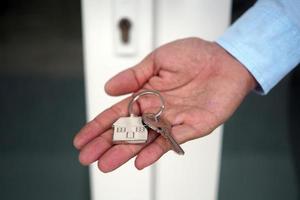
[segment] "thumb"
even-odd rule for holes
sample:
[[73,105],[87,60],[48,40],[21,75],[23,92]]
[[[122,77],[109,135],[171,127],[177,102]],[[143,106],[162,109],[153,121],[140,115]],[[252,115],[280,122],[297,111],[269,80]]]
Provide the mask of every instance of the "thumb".
[[134,92],[142,88],[143,86],[154,74],[153,54],[151,52],[151,54],[144,58],[140,63],[133,67],[127,69],[121,72],[110,79],[105,85],[105,89],[106,93],[110,95],[115,96],[121,95],[129,93]]

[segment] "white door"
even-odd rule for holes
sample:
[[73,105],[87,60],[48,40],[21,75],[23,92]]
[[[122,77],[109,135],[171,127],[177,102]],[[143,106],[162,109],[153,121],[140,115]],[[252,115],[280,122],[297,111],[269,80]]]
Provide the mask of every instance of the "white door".
[[[214,1],[208,0],[82,0],[82,8],[84,47],[84,60],[86,95],[88,121],[100,112],[119,100],[121,98],[113,98],[106,95],[103,89],[104,83],[112,76],[118,72],[137,63],[154,48],[164,43],[180,38],[194,36],[210,40],[216,39],[229,26],[231,0],[218,0]],[[182,157],[170,152],[161,159],[153,166],[140,171],[136,170],[132,161],[111,173],[103,175],[94,164],[90,168],[92,200],[179,200],[186,199],[191,200],[198,199],[213,200],[217,198],[222,136],[222,128],[220,127],[209,136],[183,144],[186,154]],[[130,19],[133,25],[130,31],[130,44],[124,46],[119,39],[120,35],[119,22],[124,17]]]

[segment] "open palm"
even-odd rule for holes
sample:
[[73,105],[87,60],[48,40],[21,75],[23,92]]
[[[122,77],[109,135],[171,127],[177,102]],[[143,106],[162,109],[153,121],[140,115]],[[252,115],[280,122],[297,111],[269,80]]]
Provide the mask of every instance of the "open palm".
[[[164,98],[167,107],[162,116],[172,124],[172,134],[179,143],[183,143],[190,140],[204,136],[210,133],[221,124],[226,121],[240,104],[249,91],[255,87],[255,81],[246,69],[236,60],[219,46],[215,43],[209,42],[196,38],[189,38],[178,40],[160,47],[147,56],[141,63],[120,73],[114,77],[106,84],[105,89],[108,94],[115,96],[139,91],[145,89],[151,89],[159,91]],[[121,116],[128,116],[128,110],[127,108],[130,98],[127,98],[99,114],[95,119],[85,125],[76,136],[74,140],[75,147],[80,150],[79,160],[82,164],[87,165],[98,160],[99,169],[104,172],[112,171],[137,155],[135,162],[136,168],[141,169],[152,164],[171,148],[170,144],[162,137],[150,131],[148,143],[144,144],[124,144],[112,145],[112,132],[111,125]],[[159,101],[152,97],[142,97],[138,102],[135,108],[137,112],[142,112],[154,110],[159,106]]]

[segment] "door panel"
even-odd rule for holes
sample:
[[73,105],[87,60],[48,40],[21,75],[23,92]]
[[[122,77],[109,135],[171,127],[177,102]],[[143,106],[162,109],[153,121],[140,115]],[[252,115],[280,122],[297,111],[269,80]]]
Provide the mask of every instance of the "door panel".
[[[208,0],[199,1],[195,0],[163,0],[157,1],[147,0],[117,0],[113,1],[107,0],[83,0],[82,4],[84,39],[85,75],[87,107],[89,120],[121,98],[108,97],[104,92],[103,87],[108,79],[118,72],[137,63],[154,48],[162,44],[179,38],[195,36],[210,40],[214,39],[223,32],[230,22],[230,1],[219,1],[217,6],[212,2]],[[218,128],[213,134],[205,138],[193,141],[183,145],[186,152],[185,156],[179,157],[172,152],[167,153],[164,157],[153,166],[140,171],[136,170],[131,161],[112,173],[104,174],[100,172],[95,164],[90,168],[92,195],[93,200],[106,199],[175,199],[217,199],[217,192],[222,132],[222,128]],[[128,17],[139,16],[132,21],[135,28],[132,38],[134,48],[121,52],[117,42],[116,26],[121,12],[125,12],[118,3],[126,3],[126,7],[133,1],[135,2],[136,15],[129,14]]]

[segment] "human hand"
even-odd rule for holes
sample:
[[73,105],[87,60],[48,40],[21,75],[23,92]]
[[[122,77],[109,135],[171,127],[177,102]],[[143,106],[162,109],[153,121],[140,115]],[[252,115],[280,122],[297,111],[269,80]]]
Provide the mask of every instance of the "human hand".
[[[256,83],[251,74],[235,59],[216,43],[206,41],[196,38],[188,38],[175,41],[162,46],[155,50],[140,63],[135,66],[120,73],[107,82],[105,89],[109,95],[116,96],[134,92],[144,89],[150,89],[159,91],[164,98],[166,107],[162,116],[172,124],[172,134],[178,143],[183,143],[190,140],[202,137],[210,133],[229,118],[240,104],[246,95],[255,87]],[[127,107],[130,98],[128,97],[99,114],[95,119],[86,124],[74,138],[74,146],[80,150],[79,160],[84,165],[90,164],[98,160],[98,166],[101,171],[105,172],[109,172],[117,168],[129,160],[137,155],[135,162],[136,168],[142,169],[152,164],[156,161],[171,148],[170,143],[162,137],[150,131],[149,140],[146,144],[124,144],[112,145],[112,125],[119,117],[128,115]],[[154,107],[159,104],[149,97],[145,98],[138,99],[138,105],[135,109],[139,112],[143,112]]]

